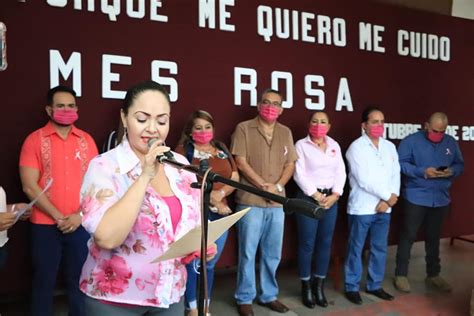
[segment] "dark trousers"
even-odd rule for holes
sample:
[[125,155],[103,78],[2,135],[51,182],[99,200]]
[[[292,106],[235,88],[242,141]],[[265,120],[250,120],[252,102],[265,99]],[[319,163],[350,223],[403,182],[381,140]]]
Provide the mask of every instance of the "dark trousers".
[[407,276],[410,256],[412,246],[417,237],[417,233],[421,225],[424,225],[425,232],[426,272],[429,277],[438,276],[441,269],[439,253],[439,246],[442,223],[445,216],[449,210],[449,205],[441,207],[427,207],[413,204],[404,199],[405,204],[404,211],[403,227],[400,236],[399,244],[397,250],[395,276]]
[[6,265],[7,259],[7,245],[2,246],[4,247],[0,247],[0,270]]
[[183,299],[180,300],[180,302],[172,304],[167,308],[162,308],[146,306],[118,306],[105,303],[85,295],[85,316],[144,316],[142,315],[151,316],[180,316],[184,315],[184,306]]
[[[296,214],[296,219],[298,231],[298,273],[301,280],[309,280],[312,276],[325,278],[329,267],[332,242],[333,235],[337,217],[338,206],[336,202],[328,211],[327,209],[322,219],[314,219],[304,215]],[[296,197],[310,201],[314,201],[312,198],[305,196],[301,191]]]
[[31,245],[33,269],[31,315],[38,316],[49,316],[53,315],[53,291],[54,291],[58,272],[61,261],[63,262],[64,270],[65,274],[64,278],[67,290],[70,316],[80,316],[84,315],[84,296],[79,289],[79,280],[83,264],[87,256],[87,242],[90,236],[81,225],[75,232],[68,234],[64,234],[54,225],[46,225],[32,224]]

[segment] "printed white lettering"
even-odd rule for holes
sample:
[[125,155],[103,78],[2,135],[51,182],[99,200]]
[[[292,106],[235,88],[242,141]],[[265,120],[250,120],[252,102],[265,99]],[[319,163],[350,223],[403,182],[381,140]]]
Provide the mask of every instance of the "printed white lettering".
[[[238,67],[234,67],[234,104],[240,106],[242,105],[242,92],[246,91],[250,93],[250,106],[256,106],[257,102],[257,73],[255,69],[249,68]],[[247,82],[243,82],[242,76],[250,78]]]
[[381,53],[385,53],[385,48],[381,45],[382,39],[381,33],[383,33],[385,29],[384,26],[378,25],[373,25],[369,23],[359,22],[359,49],[362,50],[372,51]]
[[346,23],[344,19],[340,18],[333,18],[323,15],[319,15],[309,12],[300,12],[292,9],[290,16],[290,10],[286,9],[269,7],[261,4],[257,9],[257,15],[258,35],[262,36],[266,42],[270,42],[273,35],[280,39],[290,39],[290,33],[292,40],[300,40],[304,42],[315,43],[326,45],[332,45],[340,47],[346,46]]
[[339,83],[336,105],[335,110],[338,111],[342,111],[342,107],[346,107],[347,112],[353,112],[353,107],[350,92],[347,78],[343,77],[341,77]]
[[132,65],[132,58],[128,56],[111,55],[105,54],[102,57],[102,97],[112,99],[122,99],[126,96],[126,91],[116,90],[112,90],[112,82],[120,82],[120,73],[113,73],[111,69],[112,64],[127,65],[129,66]]
[[446,62],[450,61],[450,38],[443,36],[439,37],[438,35],[402,30],[398,30],[397,41],[397,50],[399,55],[404,56],[410,56],[416,58],[445,61]]
[[318,98],[316,102],[309,98],[305,98],[305,107],[309,110],[325,110],[325,94],[323,90],[319,89],[314,89],[311,84],[316,83],[320,87],[324,87],[324,77],[317,75],[305,75],[305,92],[307,96],[314,96]]
[[81,54],[77,52],[73,52],[69,58],[67,62],[65,62],[61,55],[61,53],[57,50],[49,50],[50,62],[50,86],[51,88],[59,85],[59,72],[66,81],[72,73],[72,87],[75,91],[78,97],[82,96],[81,64]]
[[271,85],[272,89],[279,91],[283,91],[279,87],[279,81],[285,81],[285,90],[286,92],[282,94],[285,96],[285,100],[282,103],[282,107],[285,108],[292,108],[293,104],[293,78],[291,73],[287,72],[277,71],[273,71],[271,75]]
[[178,99],[178,83],[175,78],[160,76],[160,69],[164,69],[168,70],[170,74],[174,75],[178,75],[178,64],[172,61],[154,60],[151,64],[151,79],[161,84],[169,87],[169,94],[171,102],[176,102]]

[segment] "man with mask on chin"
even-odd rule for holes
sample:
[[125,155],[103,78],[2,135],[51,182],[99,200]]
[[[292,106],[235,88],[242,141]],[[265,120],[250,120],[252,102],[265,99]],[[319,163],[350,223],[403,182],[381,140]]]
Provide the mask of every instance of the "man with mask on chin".
[[384,291],[382,284],[384,277],[387,249],[387,241],[390,223],[390,215],[392,207],[397,203],[400,187],[400,167],[395,145],[389,141],[383,138],[384,130],[384,115],[381,110],[375,107],[367,107],[362,114],[362,128],[365,133],[353,142],[346,153],[349,169],[350,193],[347,207],[349,231],[348,249],[344,268],[345,278],[345,295],[348,300],[359,305],[363,303],[359,292],[359,286],[363,269],[361,255],[368,235],[370,240],[369,247],[370,254],[368,266],[368,274],[365,288],[366,292],[384,300],[394,300],[393,296]]
[[[249,193],[236,191],[237,211],[250,206],[251,210],[237,223],[239,250],[238,262],[237,285],[235,297],[240,316],[249,316],[254,315],[252,304],[257,295],[255,275],[256,248],[260,247],[260,294],[257,299],[259,304],[267,307],[276,312],[283,313],[288,312],[289,308],[278,300],[278,285],[276,279],[276,272],[281,258],[284,224],[284,215],[282,205],[264,199]],[[258,116],[250,120],[239,123],[232,136],[231,152],[235,156],[236,163],[241,175],[241,182],[275,194],[285,195],[284,187],[288,180],[292,177],[297,157],[292,135],[289,128],[276,121],[283,111],[281,94],[277,90],[267,89],[263,93],[257,107],[259,112]]]
[[90,160],[99,153],[94,141],[90,135],[73,125],[78,118],[78,109],[75,98],[76,94],[71,88],[58,86],[49,90],[47,94],[47,104],[45,108],[49,121],[45,126],[31,133],[24,141],[20,156],[20,175],[24,192],[31,200],[37,197],[50,180],[52,184],[47,193],[40,197],[33,208],[31,218],[31,245],[33,269],[31,315],[40,316],[53,315],[53,294],[60,262],[64,264],[64,278],[67,289],[69,305],[69,315],[83,315],[83,298],[78,286],[82,266],[87,256],[87,243],[89,236],[81,225],[82,217],[79,207],[80,186]]
[[450,204],[450,196],[449,192],[453,179],[461,174],[464,168],[464,161],[459,147],[454,137],[444,134],[449,123],[446,114],[439,112],[434,112],[430,117],[423,130],[406,137],[401,142],[398,150],[401,168],[404,179],[403,197],[404,201],[404,218],[397,251],[395,276],[394,283],[396,288],[403,292],[410,292],[410,285],[407,277],[411,248],[415,240],[420,227],[424,222],[425,240],[427,284],[439,290],[447,292],[451,291],[451,285],[439,275],[441,269],[439,253],[439,246],[442,222],[449,210]]

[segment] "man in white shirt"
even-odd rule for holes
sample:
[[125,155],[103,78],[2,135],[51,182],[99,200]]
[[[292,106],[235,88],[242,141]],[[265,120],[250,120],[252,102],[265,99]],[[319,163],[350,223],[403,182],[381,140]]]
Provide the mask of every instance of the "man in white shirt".
[[350,170],[349,177],[351,189],[347,208],[349,225],[349,233],[348,250],[344,269],[345,275],[345,295],[347,299],[356,304],[363,304],[359,292],[359,287],[362,271],[362,262],[361,257],[366,238],[370,233],[370,255],[366,288],[366,292],[385,300],[393,300],[393,296],[385,292],[382,287],[385,269],[387,246],[387,240],[390,222],[390,216],[391,208],[397,203],[400,187],[400,168],[396,146],[383,138],[384,128],[384,115],[377,107],[367,107],[362,114],[362,129],[366,132],[351,144],[346,154]]

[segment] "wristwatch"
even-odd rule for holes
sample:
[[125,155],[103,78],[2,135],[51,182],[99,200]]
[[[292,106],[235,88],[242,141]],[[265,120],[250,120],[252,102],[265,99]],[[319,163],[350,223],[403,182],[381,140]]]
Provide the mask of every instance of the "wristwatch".
[[278,192],[281,193],[283,192],[283,186],[280,184],[278,183],[275,185]]

